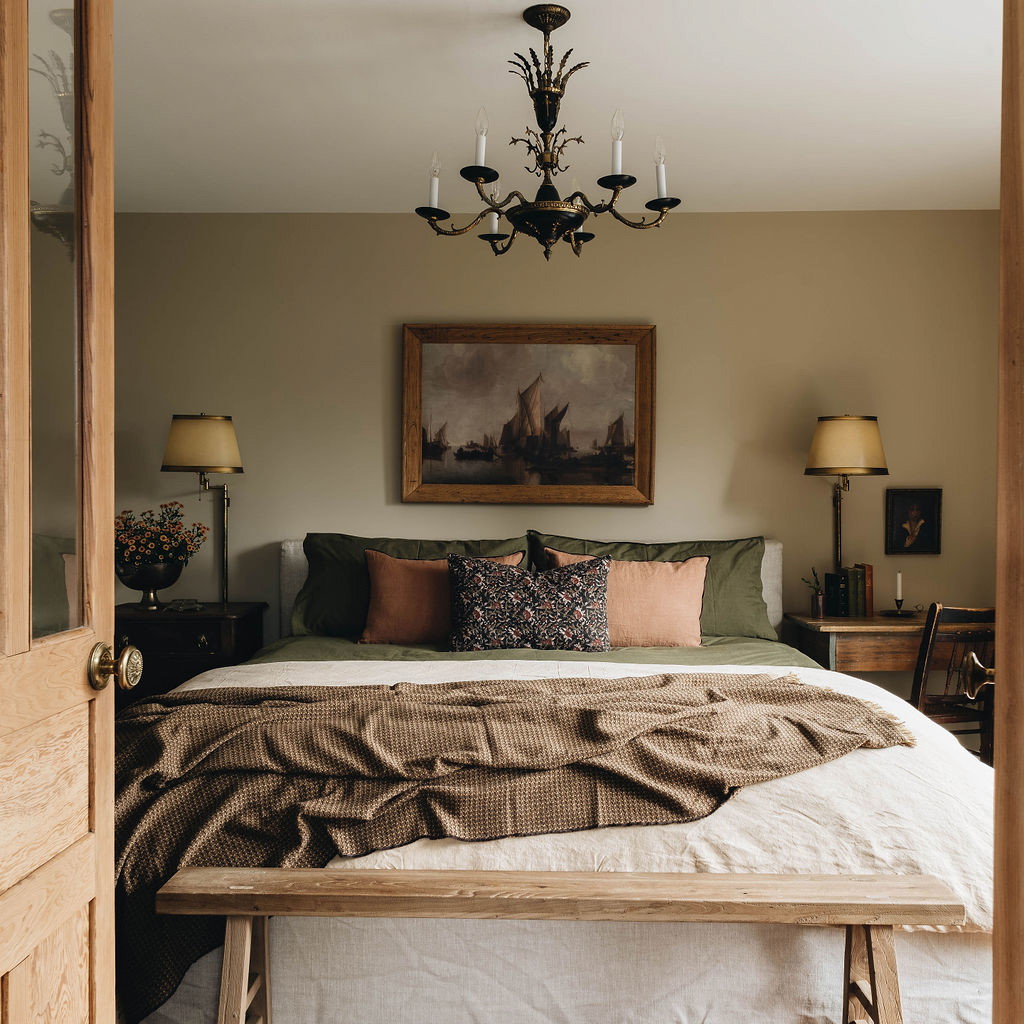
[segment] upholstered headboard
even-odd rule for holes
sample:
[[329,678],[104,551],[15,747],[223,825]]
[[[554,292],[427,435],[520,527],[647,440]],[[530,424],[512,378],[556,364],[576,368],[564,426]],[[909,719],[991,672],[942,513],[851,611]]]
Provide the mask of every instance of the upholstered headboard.
[[[307,566],[302,540],[286,540],[281,543],[280,560],[280,633],[282,637],[291,635],[291,615],[296,596],[306,578]],[[783,617],[782,596],[782,542],[766,538],[761,570],[762,593],[767,606],[768,617],[773,627],[778,630]]]

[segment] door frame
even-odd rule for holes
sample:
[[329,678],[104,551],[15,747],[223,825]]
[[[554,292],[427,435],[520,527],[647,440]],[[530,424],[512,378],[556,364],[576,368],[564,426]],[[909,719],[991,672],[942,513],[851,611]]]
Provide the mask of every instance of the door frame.
[[78,560],[83,626],[32,641],[31,359],[28,72],[28,0],[6,0],[0,7],[0,496],[0,652],[0,739],[75,706],[88,705],[89,797],[88,830],[60,852],[0,894],[0,957],[10,970],[3,980],[4,1012],[13,1022],[35,1009],[26,1003],[25,967],[34,948],[78,907],[89,906],[88,1002],[92,1023],[114,1022],[113,691],[92,691],[87,678],[88,654],[95,641],[111,643],[113,632],[113,443],[114,413],[112,0],[75,0],[74,46],[76,85],[75,164],[78,379],[79,511]]

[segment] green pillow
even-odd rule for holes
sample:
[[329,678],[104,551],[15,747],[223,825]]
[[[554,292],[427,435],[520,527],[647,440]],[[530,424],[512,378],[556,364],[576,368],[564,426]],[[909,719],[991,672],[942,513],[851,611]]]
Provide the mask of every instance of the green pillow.
[[702,635],[741,636],[777,640],[778,636],[769,619],[763,595],[761,568],[764,551],[764,537],[757,537],[735,540],[670,542],[663,543],[608,542],[542,534],[531,530],[528,534],[531,563],[538,569],[547,569],[549,564],[543,548],[548,547],[569,553],[602,556],[624,561],[682,561],[695,556],[709,556],[701,617]]
[[336,533],[311,533],[306,536],[303,545],[309,568],[307,578],[296,598],[292,616],[292,632],[296,635],[312,634],[326,636],[359,637],[365,627],[370,595],[370,582],[364,550],[370,548],[398,558],[425,559],[441,559],[452,553],[473,557],[504,555],[527,550],[527,537],[498,540],[453,541],[388,538],[368,538]]

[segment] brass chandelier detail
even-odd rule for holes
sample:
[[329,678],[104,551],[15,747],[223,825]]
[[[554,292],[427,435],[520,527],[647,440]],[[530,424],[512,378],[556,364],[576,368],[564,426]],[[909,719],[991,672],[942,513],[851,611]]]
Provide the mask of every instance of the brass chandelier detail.
[[[566,69],[572,50],[566,51],[556,68],[549,35],[571,18],[569,10],[557,4],[537,4],[523,11],[523,21],[543,33],[543,61],[532,47],[529,59],[516,52],[510,72],[523,79],[532,101],[539,132],[527,127],[524,138],[513,137],[508,145],[524,144],[534,164],[524,168],[543,179],[533,201],[515,189],[502,201],[497,184],[499,172],[483,164],[487,129],[486,116],[481,108],[477,124],[477,162],[460,170],[461,177],[475,184],[479,197],[487,205],[470,223],[460,228],[442,226],[452,215],[437,205],[440,168],[435,154],[431,170],[429,205],[415,209],[436,234],[450,236],[466,234],[488,217],[487,231],[477,236],[487,242],[496,256],[507,253],[520,232],[538,240],[548,260],[558,240],[568,243],[577,257],[594,235],[582,229],[589,216],[610,213],[613,218],[633,229],[657,228],[680,200],[666,195],[664,149],[659,138],[656,152],[658,196],[644,205],[657,216],[634,221],[622,215],[616,207],[622,191],[636,184],[637,178],[621,172],[622,119],[618,110],[612,122],[612,173],[598,179],[598,185],[611,191],[610,199],[594,204],[578,189],[563,199],[551,179],[569,168],[561,161],[569,143],[583,144],[582,137],[568,137],[566,127],[558,127],[559,107],[569,78],[588,64],[584,61]],[[498,221],[502,217],[510,224],[510,233],[498,232]]]

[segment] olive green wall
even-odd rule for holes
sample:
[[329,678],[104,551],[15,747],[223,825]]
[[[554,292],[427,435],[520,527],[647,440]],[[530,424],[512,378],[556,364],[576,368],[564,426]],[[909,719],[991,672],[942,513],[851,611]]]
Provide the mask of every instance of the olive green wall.
[[[275,601],[277,541],[313,530],[418,537],[509,537],[530,528],[598,538],[658,540],[768,535],[784,541],[786,606],[804,610],[808,597],[799,577],[831,560],[830,478],[803,477],[803,461],[818,414],[875,413],[880,422],[892,476],[853,480],[845,515],[846,558],[874,563],[879,604],[892,601],[896,569],[903,569],[908,604],[990,602],[994,595],[994,501],[998,222],[995,211],[674,215],[657,231],[639,232],[599,221],[597,238],[578,261],[566,247],[547,262],[529,238],[495,259],[476,238],[436,239],[413,215],[119,215],[117,222],[117,507],[146,508],[174,496],[186,501],[187,515],[215,522],[209,495],[198,505],[195,476],[159,472],[168,423],[174,411],[233,414],[246,470],[229,481],[232,494],[232,597]],[[404,322],[630,322],[657,324],[657,414],[655,504],[649,508],[403,505],[399,497],[401,326]],[[935,486],[944,488],[942,555],[894,557],[882,554],[885,487]],[[167,594],[214,599],[219,591],[212,543]],[[268,616],[268,635],[276,634],[276,604]]]

